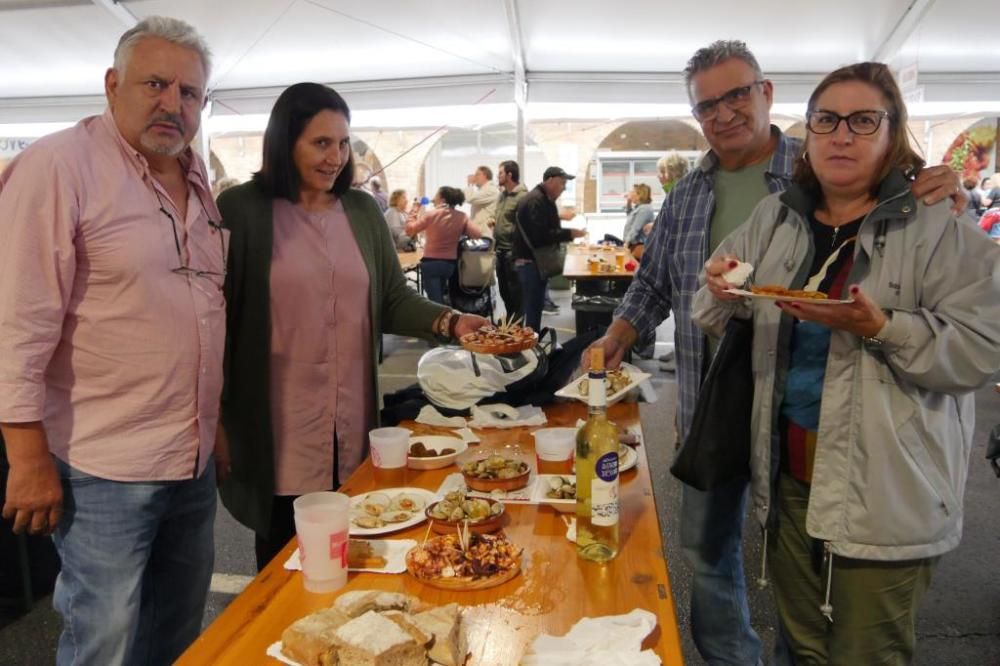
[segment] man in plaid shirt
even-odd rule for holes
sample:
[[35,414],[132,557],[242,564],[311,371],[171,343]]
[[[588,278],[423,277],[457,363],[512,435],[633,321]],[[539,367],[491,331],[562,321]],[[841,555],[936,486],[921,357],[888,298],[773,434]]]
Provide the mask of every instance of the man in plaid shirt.
[[[718,341],[707,339],[690,318],[691,301],[699,286],[699,274],[717,246],[746,220],[760,199],[787,187],[802,144],[770,124],[769,113],[773,98],[772,83],[765,78],[754,56],[741,41],[719,41],[694,53],[685,70],[685,81],[693,111],[711,148],[696,168],[676,184],[664,202],[636,276],[605,335],[593,344],[603,346],[609,367],[616,367],[628,349],[654,340],[656,327],[673,311],[676,323],[675,343],[679,386],[678,442],[687,437],[701,382]],[[709,664],[762,664],[760,639],[751,627],[741,552],[742,530],[748,483],[740,481],[705,492],[683,485],[680,542],[694,573],[691,597],[692,636],[701,655]],[[913,192],[936,202],[951,195],[965,203],[956,175],[945,166],[923,170]]]

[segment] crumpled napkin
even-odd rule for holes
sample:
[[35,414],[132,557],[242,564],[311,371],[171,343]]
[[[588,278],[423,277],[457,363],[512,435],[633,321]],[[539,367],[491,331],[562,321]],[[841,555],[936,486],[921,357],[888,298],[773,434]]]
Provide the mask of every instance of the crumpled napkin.
[[476,405],[471,408],[471,416],[468,425],[472,427],[485,428],[507,428],[539,425],[543,425],[548,421],[541,408],[533,405],[527,405],[517,408],[503,404],[494,404],[492,405]]
[[420,411],[415,421],[423,424],[435,426],[459,428],[464,428],[467,424],[466,419],[460,416],[450,417],[446,417],[439,412],[433,405],[425,405]]
[[465,428],[461,428],[455,431],[455,434],[462,438],[467,444],[473,444],[481,442],[481,440],[470,428],[466,427]]
[[628,614],[595,618],[584,618],[577,622],[564,637],[555,637],[544,634],[537,637],[520,663],[525,666],[659,666],[663,663],[653,650],[641,650],[642,641],[652,632],[657,623],[655,614],[643,609],[635,609]]

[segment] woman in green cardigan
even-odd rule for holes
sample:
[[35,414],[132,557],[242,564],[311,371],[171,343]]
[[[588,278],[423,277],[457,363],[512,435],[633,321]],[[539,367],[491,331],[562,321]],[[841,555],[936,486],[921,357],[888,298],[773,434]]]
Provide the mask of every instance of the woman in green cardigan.
[[227,303],[227,331],[222,416],[216,454],[222,500],[235,518],[255,531],[258,570],[264,567],[295,534],[292,501],[304,493],[337,488],[362,461],[367,449],[367,432],[376,425],[378,399],[377,354],[383,332],[447,341],[487,323],[482,317],[460,314],[425,299],[406,286],[387,226],[374,198],[350,187],[353,175],[348,106],[334,90],[315,83],[300,83],[287,88],[275,103],[264,138],[262,168],[251,181],[221,193],[218,204],[231,237],[225,292]]

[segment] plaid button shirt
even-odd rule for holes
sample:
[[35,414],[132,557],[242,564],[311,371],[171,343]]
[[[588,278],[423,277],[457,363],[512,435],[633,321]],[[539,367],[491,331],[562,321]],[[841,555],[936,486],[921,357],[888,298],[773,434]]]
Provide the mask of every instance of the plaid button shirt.
[[[689,429],[703,374],[705,336],[691,319],[691,302],[699,287],[699,276],[708,257],[709,230],[715,204],[713,188],[718,159],[710,150],[702,159],[700,165],[678,182],[664,201],[636,275],[615,315],[629,322],[638,331],[641,341],[653,340],[656,328],[673,310],[676,324],[675,339],[679,392],[678,434],[682,442]],[[778,143],[764,175],[771,193],[783,191],[790,183],[794,161],[801,147],[801,142],[785,135],[772,125],[772,132],[778,136]]]

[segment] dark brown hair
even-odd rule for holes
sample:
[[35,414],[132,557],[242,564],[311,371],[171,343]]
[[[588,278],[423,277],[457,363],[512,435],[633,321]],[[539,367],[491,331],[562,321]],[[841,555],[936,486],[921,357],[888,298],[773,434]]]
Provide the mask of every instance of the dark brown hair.
[[[877,195],[879,185],[893,169],[901,169],[904,173],[915,174],[924,166],[925,161],[913,148],[909,139],[906,107],[899,89],[887,65],[876,62],[863,62],[840,68],[829,74],[822,80],[810,96],[807,107],[807,115],[815,111],[818,98],[830,87],[839,83],[857,81],[867,84],[879,91],[886,103],[888,116],[884,121],[889,123],[889,146],[881,167],[873,184],[872,195]],[[821,187],[806,157],[807,139],[803,146],[803,153],[796,162],[793,173],[793,179],[811,191],[821,193]]]
[[652,202],[651,195],[651,190],[648,184],[642,183],[638,183],[633,186],[633,188],[639,199],[639,203],[648,204]]
[[446,205],[452,208],[462,205],[464,203],[465,199],[464,193],[458,188],[447,186],[443,186],[439,188],[438,193]]
[[[274,105],[264,134],[262,166],[260,170],[253,175],[253,179],[266,194],[273,198],[284,198],[294,202],[298,200],[301,180],[293,158],[294,146],[308,123],[321,111],[327,110],[342,114],[350,124],[350,110],[345,100],[335,90],[319,84],[306,82],[292,85],[279,96]],[[341,196],[350,188],[354,170],[353,148],[347,162],[333,184],[331,191],[336,196]]]

